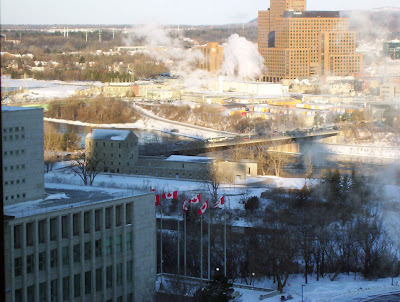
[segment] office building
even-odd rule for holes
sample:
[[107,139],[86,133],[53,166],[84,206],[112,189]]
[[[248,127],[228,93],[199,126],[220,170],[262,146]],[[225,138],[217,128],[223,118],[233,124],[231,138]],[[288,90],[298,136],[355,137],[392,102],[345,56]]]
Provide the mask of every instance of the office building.
[[224,47],[220,45],[216,42],[209,42],[205,45],[197,47],[202,52],[203,56],[203,59],[198,62],[198,68],[201,69],[205,70],[209,72],[213,72],[217,71],[221,69],[221,65],[224,58],[224,54],[223,53]]
[[306,11],[306,0],[271,0],[271,6],[268,10],[258,12],[258,45],[260,54],[264,57],[267,71],[264,77],[265,81],[278,82],[283,79],[291,79],[309,77],[314,75],[327,76],[344,76],[356,74],[362,71],[362,56],[356,53],[355,33],[348,30],[348,18],[342,18],[338,11]]

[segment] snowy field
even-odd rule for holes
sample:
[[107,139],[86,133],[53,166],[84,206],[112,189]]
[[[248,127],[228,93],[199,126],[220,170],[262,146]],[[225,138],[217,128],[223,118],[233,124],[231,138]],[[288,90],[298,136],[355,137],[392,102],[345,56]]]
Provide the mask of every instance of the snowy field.
[[[63,188],[66,184],[74,189],[93,190],[97,188],[102,191],[112,193],[118,189],[133,194],[149,193],[153,188],[158,193],[178,190],[178,194],[185,194],[188,198],[207,190],[204,183],[196,181],[169,179],[151,177],[114,174],[100,174],[96,177],[93,188],[84,187],[78,177],[71,174],[65,168],[65,163],[58,163],[51,172],[45,174],[45,187],[50,188]],[[394,291],[400,291],[400,276],[393,279],[394,285],[391,285],[392,280],[388,278],[370,281],[364,279],[359,275],[350,274],[350,276],[340,274],[335,281],[330,281],[329,275],[317,282],[314,276],[309,277],[309,282],[303,289],[303,301],[312,302],[343,301],[361,301],[369,296],[384,294]],[[227,207],[233,210],[245,208],[241,201],[253,196],[257,196],[271,188],[285,188],[300,189],[306,181],[302,178],[284,178],[268,176],[250,178],[230,184],[223,185],[219,191],[220,195],[225,195]],[[391,235],[393,241],[400,242],[400,186],[391,184],[383,185],[383,194],[385,201],[383,207],[384,223]],[[286,298],[289,294],[294,297],[290,301],[301,301],[301,290],[304,280],[302,276],[291,276],[283,294]],[[251,302],[259,301],[260,296],[266,292],[247,289],[236,289],[241,296],[242,302]],[[276,289],[272,281],[265,278],[261,280],[254,280],[254,286],[258,287]],[[262,301],[280,302],[281,294]],[[233,224],[249,226],[249,222],[239,219]],[[312,180],[308,184],[316,184],[319,180]],[[267,200],[262,200],[262,204],[267,202]]]

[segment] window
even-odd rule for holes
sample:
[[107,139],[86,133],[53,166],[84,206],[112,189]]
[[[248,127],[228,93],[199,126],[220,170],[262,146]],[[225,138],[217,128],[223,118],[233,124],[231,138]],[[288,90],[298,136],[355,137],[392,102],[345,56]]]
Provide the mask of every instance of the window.
[[54,241],[57,240],[57,218],[51,218],[50,221],[50,240]]
[[69,278],[68,276],[63,278],[63,300],[66,301],[64,300],[69,300]]
[[70,247],[66,246],[62,248],[62,265],[69,265],[69,248]]
[[15,291],[15,302],[22,302],[22,289],[18,289],[16,290]]
[[126,204],[126,224],[131,224],[132,222],[132,204],[130,203],[128,204]]
[[107,266],[106,269],[106,288],[111,288],[112,286],[112,266]]
[[33,245],[33,241],[34,231],[33,223],[27,223],[26,226],[26,244],[27,246],[31,246]]
[[90,260],[91,258],[91,242],[85,242],[84,247],[84,260]]
[[74,236],[78,236],[80,231],[80,213],[78,213],[73,215],[73,234]]
[[116,252],[122,252],[122,235],[120,234],[121,235],[117,235],[115,239],[116,243]]
[[58,294],[58,280],[56,279],[51,281],[51,301],[53,302],[58,301],[58,296],[57,298]]
[[127,233],[126,236],[126,249],[127,251],[132,250],[132,233]]
[[118,263],[116,269],[116,280],[117,286],[123,285],[122,284],[122,270],[123,268],[122,263]]
[[32,253],[31,255],[27,255],[26,258],[26,271],[29,275],[29,273],[33,273],[34,267],[34,256]]
[[105,217],[106,229],[110,229],[111,227],[111,215],[112,207],[109,207],[105,209]]
[[52,268],[56,267],[58,262],[57,260],[58,256],[57,249],[52,249],[50,252],[50,265]]
[[95,213],[95,229],[96,231],[100,231],[101,229],[101,210],[96,210]]
[[117,207],[116,205],[116,225],[117,227],[121,226],[122,214],[122,205],[118,205]]
[[27,301],[30,302],[34,302],[34,285],[30,285],[32,286],[28,286],[27,289]]
[[69,226],[69,220],[67,215],[63,216],[62,217],[62,222],[61,220],[62,226],[62,238],[68,238]]
[[127,277],[126,275],[127,281],[128,282],[132,282],[133,278],[133,261],[131,260],[127,262],[126,270],[128,271],[126,271]]
[[39,255],[39,271],[43,271],[46,270],[46,252],[40,252]]
[[90,214],[92,213],[88,212],[85,212],[84,215],[84,232],[85,234],[90,233]]
[[95,241],[95,254],[96,258],[99,257],[103,256],[102,255],[101,243],[101,239],[99,239]]
[[46,282],[44,282],[39,284],[39,300],[42,301],[47,301],[47,286]]
[[14,272],[15,276],[20,276],[22,273],[22,257],[18,257],[14,259]]
[[81,285],[81,275],[79,274],[75,274],[74,277],[74,297],[80,297]]
[[111,255],[112,253],[112,237],[107,237],[105,241],[105,255]]
[[80,244],[75,244],[73,247],[73,262],[75,263],[79,263],[81,259],[80,246]]
[[96,268],[96,291],[101,291],[102,289],[102,268],[98,268],[97,270]]
[[86,273],[85,271],[85,281],[84,279],[85,287],[85,294],[90,294],[91,292],[91,271],[87,271]]
[[46,225],[46,220],[40,220],[38,223],[38,231],[39,243],[45,243]]
[[22,225],[15,225],[14,228],[14,248],[16,249],[21,248],[22,229]]

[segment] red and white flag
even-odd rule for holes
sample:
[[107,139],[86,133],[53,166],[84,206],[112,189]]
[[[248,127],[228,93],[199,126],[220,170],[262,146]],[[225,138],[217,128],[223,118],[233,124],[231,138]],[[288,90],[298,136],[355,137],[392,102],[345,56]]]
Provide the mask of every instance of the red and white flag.
[[163,199],[177,199],[177,191],[172,191],[174,192],[163,193],[162,196]]
[[150,191],[155,192],[155,189],[153,188],[150,189],[152,190]]
[[201,195],[199,195],[201,194],[197,195],[193,197],[189,200],[189,203],[194,203],[192,204],[201,203]]
[[189,203],[188,201],[184,200],[182,206],[183,211],[186,213],[188,211],[188,207]]
[[208,200],[199,208],[198,212],[198,216],[199,215],[201,216],[206,210],[209,206]]
[[219,199],[221,200],[219,200],[214,204],[213,208],[216,208],[222,205],[224,205],[224,196],[223,196]]
[[155,206],[160,206],[161,205],[160,200],[160,195],[156,195],[155,198]]

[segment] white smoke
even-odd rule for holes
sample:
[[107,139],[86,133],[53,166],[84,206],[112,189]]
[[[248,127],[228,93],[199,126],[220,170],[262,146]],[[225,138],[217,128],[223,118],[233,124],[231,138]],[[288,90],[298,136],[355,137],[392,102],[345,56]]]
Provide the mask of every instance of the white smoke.
[[224,59],[221,70],[216,73],[211,73],[197,68],[197,63],[204,58],[202,52],[194,47],[186,47],[187,39],[180,37],[172,37],[166,30],[155,24],[151,24],[136,28],[126,44],[131,45],[137,45],[138,41],[143,42],[147,49],[147,54],[152,58],[160,62],[166,63],[173,62],[170,73],[180,76],[183,80],[185,87],[192,88],[198,88],[207,87],[210,80],[215,81],[217,77],[222,75],[231,80],[252,80],[257,79],[263,74],[264,62],[262,56],[258,53],[257,46],[243,37],[233,34],[224,45]]
[[228,43],[224,47],[224,61],[222,65],[222,70],[223,74],[229,77],[237,77],[240,79],[251,79],[258,78],[263,75],[264,67],[264,61],[263,57],[259,54],[258,50],[255,44],[249,41],[245,38],[241,37],[237,34],[233,34],[228,40]]

